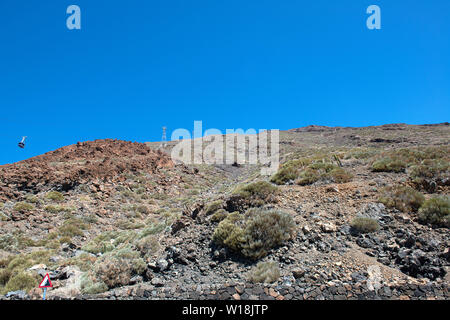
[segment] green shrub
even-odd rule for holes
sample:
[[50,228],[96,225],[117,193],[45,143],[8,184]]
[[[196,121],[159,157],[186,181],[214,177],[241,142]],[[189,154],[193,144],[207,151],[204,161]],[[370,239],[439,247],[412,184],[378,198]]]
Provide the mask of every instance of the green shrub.
[[94,214],[90,214],[87,216],[83,216],[82,220],[86,223],[90,224],[97,223],[98,221],[98,217]]
[[407,186],[390,186],[383,189],[379,198],[379,201],[388,207],[397,209],[403,212],[415,212],[418,210],[425,200],[425,197],[419,192]]
[[140,238],[146,237],[146,236],[150,235],[154,235],[162,232],[167,226],[164,222],[161,222],[157,223],[153,223],[149,226],[145,228],[140,232],[139,237]]
[[154,193],[156,194],[152,194],[151,197],[152,198],[156,200],[167,200],[169,197],[170,196],[164,193]]
[[259,262],[250,272],[249,281],[256,283],[274,283],[279,279],[280,275],[280,270],[277,262],[273,261],[267,262]]
[[109,251],[112,251],[115,247],[116,240],[119,236],[121,232],[115,231],[107,231],[97,236],[82,247],[82,250],[95,254],[101,253],[105,253]]
[[259,181],[253,183],[238,187],[233,193],[242,197],[243,198],[247,198],[264,200],[276,193],[277,193],[277,187],[265,181]]
[[369,233],[377,231],[380,229],[378,222],[374,219],[366,217],[357,217],[352,220],[351,224],[351,228],[355,231],[359,233]]
[[10,255],[4,258],[0,259],[0,268],[7,268],[9,264],[15,257],[14,255]]
[[450,227],[450,196],[443,196],[441,197],[435,197],[428,200],[423,203],[419,210],[419,219],[422,223],[426,223],[438,226]]
[[128,285],[132,276],[142,274],[146,268],[146,264],[140,256],[139,252],[135,251],[128,245],[126,246],[122,246],[104,254],[101,258],[97,259],[93,267],[89,272],[82,287],[82,291],[86,293],[91,292],[95,289],[100,289],[105,290],[105,284],[107,288],[114,288],[120,286]]
[[139,213],[147,215],[151,213],[151,212],[148,208],[147,206],[143,205],[138,205],[137,207],[136,205],[135,211],[139,212]]
[[36,196],[32,195],[27,195],[25,199],[26,202],[30,203],[35,204],[39,203],[39,199]]
[[101,282],[94,282],[94,280],[90,274],[86,273],[82,275],[80,283],[80,288],[82,293],[85,294],[97,294],[102,293],[108,290],[108,288],[106,284],[100,281]]
[[11,278],[12,274],[11,270],[7,269],[0,269],[0,286],[5,286]]
[[126,230],[130,230],[139,229],[145,227],[145,225],[141,222],[136,221],[132,218],[130,219],[122,219],[117,221],[116,225],[119,229]]
[[88,253],[81,253],[80,255],[70,258],[61,263],[61,266],[77,266],[79,267],[81,271],[85,272],[91,269],[97,258],[94,256]]
[[352,158],[360,160],[365,160],[373,157],[379,152],[377,149],[359,148],[355,148],[346,153],[344,158],[346,159],[350,159]]
[[34,206],[31,204],[24,202],[19,202],[14,205],[13,210],[20,212],[28,212],[34,209]]
[[295,181],[297,178],[299,173],[298,172],[298,168],[297,168],[290,162],[281,166],[281,167],[278,171],[273,177],[272,175],[271,182],[272,182],[279,185],[283,185],[290,181]]
[[73,208],[68,208],[63,206],[57,205],[56,206],[52,205],[48,205],[44,207],[44,210],[51,213],[58,213],[65,212],[69,213],[72,212]]
[[49,259],[53,251],[40,250],[38,251],[34,251],[30,253],[16,255],[9,263],[7,267],[10,270],[14,273],[17,273],[25,270],[36,264],[45,263],[43,264],[50,265]]
[[10,219],[7,215],[2,212],[0,212],[0,221],[8,221]]
[[376,161],[372,164],[372,171],[377,172],[393,172],[397,173],[404,172],[407,166],[407,163],[400,159],[398,159],[390,157],[385,157],[387,158],[383,158]]
[[227,211],[223,209],[219,209],[211,216],[210,221],[215,223],[220,222],[226,218],[228,213],[227,212]]
[[87,244],[82,247],[82,250],[95,254],[101,253],[105,253],[113,250],[117,247],[123,244],[130,244],[134,242],[138,236],[134,231],[130,231],[108,231],[101,234],[97,236],[93,239]]
[[59,243],[62,244],[66,243],[69,244],[73,241],[72,240],[70,236],[61,236],[63,237],[59,238]]
[[213,214],[220,209],[222,209],[223,205],[223,203],[220,199],[209,204],[205,210],[205,215],[211,215]]
[[255,260],[265,256],[270,249],[280,245],[291,238],[295,227],[292,217],[288,214],[277,210],[267,210],[254,208],[248,210],[244,215],[237,212],[228,214],[224,220],[220,222],[213,234],[213,241],[243,255],[244,256]]
[[58,202],[60,202],[64,201],[64,197],[62,193],[55,191],[51,191],[47,193],[45,197],[46,197],[46,199]]
[[222,222],[221,221],[215,230],[213,236],[213,240],[218,244],[226,246],[235,251],[240,251],[242,245],[245,240],[244,231],[243,227],[245,222],[244,220],[244,216],[238,212],[234,212],[229,214]]
[[424,189],[428,191],[435,192],[437,188],[433,187],[433,182],[436,186],[439,185],[446,185],[450,179],[450,163],[449,159],[426,159],[419,164],[412,166],[408,174],[411,179],[417,187]]
[[64,222],[62,226],[58,228],[58,235],[62,237],[69,237],[71,238],[75,236],[82,236],[84,235],[83,230],[87,229],[87,225],[83,223],[83,221],[77,218],[70,218]]
[[322,157],[316,158],[318,157],[305,158],[289,161],[282,165],[278,172],[271,178],[271,181],[277,184],[284,184],[290,181],[295,181],[296,184],[303,185],[308,185],[320,181],[340,183],[350,182],[353,176],[342,168],[334,164],[331,159],[340,159],[336,156],[332,158]]
[[153,255],[159,250],[160,246],[159,242],[157,237],[153,235],[149,235],[139,240],[136,245],[137,248],[145,258],[151,257]]
[[36,287],[39,283],[39,279],[35,276],[34,276],[27,272],[23,271],[14,276],[11,277],[3,290],[3,294],[12,291],[23,290],[26,292],[30,291],[31,289]]
[[382,153],[372,162],[372,170],[375,172],[404,172],[408,168],[415,165],[419,165],[426,160],[437,160],[441,159],[448,162],[448,155],[450,152],[450,147],[431,147],[427,148],[410,148],[391,150]]
[[250,207],[260,207],[268,203],[272,203],[276,202],[276,196],[278,192],[278,188],[274,186],[268,182],[264,181],[260,181],[240,186],[235,189],[230,197],[226,200],[226,207],[229,212],[238,211],[243,212]]
[[36,287],[39,282],[39,278],[37,275],[28,273],[27,269],[36,264],[44,263],[51,268],[54,267],[49,260],[50,256],[54,253],[50,251],[34,251],[30,253],[10,256],[0,261],[0,286],[4,288],[0,289],[3,294],[10,291],[23,290],[27,291],[34,287]]
[[11,251],[12,250],[18,246],[18,242],[16,238],[12,235],[10,234],[0,235],[0,249],[3,250]]
[[18,233],[13,233],[15,234],[7,234],[0,236],[0,249],[11,251],[22,249],[34,246],[36,246],[36,242],[31,239],[26,237],[22,234]]

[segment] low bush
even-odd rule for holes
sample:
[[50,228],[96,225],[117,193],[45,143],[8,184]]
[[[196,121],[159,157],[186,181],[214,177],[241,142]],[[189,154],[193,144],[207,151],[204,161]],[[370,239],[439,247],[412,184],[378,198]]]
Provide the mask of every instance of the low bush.
[[154,235],[158,234],[162,232],[166,229],[167,225],[163,222],[154,222],[156,223],[151,223],[151,224],[140,231],[139,236],[140,239],[149,235]]
[[[290,181],[300,185],[309,185],[320,181],[327,182],[343,183],[351,181],[352,177],[346,170],[333,163],[334,158],[321,157],[323,158],[303,158],[289,161],[282,165],[278,172],[271,178],[271,181],[280,185],[285,184]],[[339,159],[336,155],[335,159]]]
[[255,283],[274,283],[279,279],[280,275],[280,270],[277,262],[273,261],[267,262],[260,262],[250,271],[249,280]]
[[123,232],[115,231],[107,231],[97,236],[82,247],[82,250],[95,254],[101,253],[103,254],[110,251],[114,250],[118,246],[125,243],[130,243],[136,238],[136,234],[131,231],[121,231]]
[[353,219],[351,223],[351,227],[354,232],[361,233],[369,233],[377,231],[380,229],[378,222],[374,219],[366,217],[357,217]]
[[393,172],[397,173],[404,172],[407,166],[406,162],[400,159],[398,159],[394,157],[387,157],[376,160],[372,165],[372,171],[375,172]]
[[69,213],[73,211],[75,209],[57,205],[48,205],[44,207],[44,210],[51,213],[58,213],[65,212]]
[[6,221],[10,220],[10,217],[5,214],[2,212],[0,212],[0,221]]
[[259,181],[250,184],[238,187],[233,193],[247,199],[255,199],[264,200],[270,197],[277,192],[277,187],[265,181]]
[[255,260],[264,257],[270,249],[280,245],[291,238],[295,228],[295,224],[291,216],[285,212],[274,210],[268,210],[256,208],[251,208],[244,214],[236,212],[228,214],[226,218],[220,222],[213,234],[213,241],[220,245],[225,246],[236,252],[241,254],[246,257]]
[[133,210],[138,213],[146,215],[150,214],[151,212],[147,206],[143,205],[134,205],[133,207],[132,205],[132,210]]
[[25,201],[29,203],[36,204],[40,202],[38,198],[36,196],[32,195],[27,195],[25,199]]
[[391,208],[395,208],[403,212],[417,212],[417,211],[423,203],[425,201],[425,197],[419,192],[410,187],[406,186],[390,186],[381,190],[381,194],[378,200],[386,206]]
[[225,219],[228,213],[227,211],[223,209],[219,209],[211,216],[210,221],[216,223],[220,222]]
[[81,253],[80,255],[70,258],[61,263],[61,266],[70,266],[70,265],[79,267],[81,271],[85,272],[90,270],[95,262],[97,258],[91,254],[87,253]]
[[45,197],[46,199],[58,202],[60,202],[64,201],[64,195],[61,193],[57,191],[51,191],[47,193]]
[[82,236],[84,235],[83,230],[87,229],[87,225],[81,220],[76,218],[70,218],[64,222],[62,226],[58,228],[58,235],[62,237],[67,237]]
[[82,292],[89,293],[96,291],[96,293],[120,286],[128,285],[131,279],[135,275],[140,275],[146,270],[146,264],[140,256],[140,252],[133,250],[129,244],[115,249],[105,254],[95,262],[94,266],[88,273],[82,286]]
[[223,207],[223,201],[219,200],[211,202],[206,208],[205,211],[205,215],[207,215],[208,216],[213,214]]
[[356,148],[351,150],[346,153],[344,158],[346,159],[350,159],[365,160],[369,159],[373,157],[379,152],[377,149],[369,148]]
[[351,180],[352,176],[343,169],[331,163],[316,162],[310,165],[300,172],[298,177],[295,182],[300,185],[307,185],[312,184],[319,181],[333,182],[338,183],[343,183],[347,182]]
[[81,219],[86,223],[90,224],[97,223],[98,221],[98,217],[94,214],[90,214],[86,216],[81,217],[83,218]]
[[14,205],[13,210],[24,213],[24,212],[28,212],[34,209],[34,206],[32,204],[24,202],[19,202]]
[[375,158],[371,165],[372,171],[377,172],[405,172],[406,169],[415,165],[419,165],[427,161],[438,161],[443,160],[448,162],[448,155],[450,152],[450,147],[431,147],[427,148],[408,148],[392,150],[387,151],[380,154]]
[[139,251],[146,258],[150,257],[156,253],[160,248],[160,245],[157,237],[153,235],[149,235],[137,241],[136,246]]
[[31,289],[36,287],[40,280],[37,275],[32,275],[32,274],[28,272],[23,271],[11,277],[10,278],[6,284],[4,288],[2,293],[5,294],[8,292],[20,290],[24,290],[26,292],[30,291]]
[[409,176],[413,182],[419,189],[423,189],[430,192],[435,192],[438,185],[444,186],[445,185],[450,185],[450,163],[449,159],[426,159],[419,164],[412,166],[408,172]]
[[11,270],[7,269],[0,269],[0,287],[5,286],[11,278],[12,274]]
[[53,253],[52,251],[40,251],[34,251],[30,253],[14,255],[0,261],[0,294],[4,294],[11,291],[22,290],[28,291],[39,284],[39,276],[28,272],[27,269],[36,264],[44,263],[51,268],[55,266],[48,260]]
[[226,204],[226,208],[228,212],[238,211],[243,212],[247,209],[251,207],[260,207],[268,203],[272,203],[276,202],[276,196],[278,192],[278,188],[268,182],[264,181],[260,181],[237,187],[233,192],[231,196],[227,199]]
[[271,182],[272,182],[279,185],[283,185],[290,181],[294,181],[298,178],[300,168],[302,168],[305,164],[300,160],[292,160],[283,164],[279,169],[277,173],[273,176],[272,175]]
[[132,230],[139,229],[145,227],[145,224],[141,222],[137,221],[136,221],[132,218],[130,219],[122,219],[117,221],[115,225],[117,226],[117,228],[124,230]]
[[442,227],[450,227],[450,196],[442,196],[440,197],[435,197],[428,200],[423,203],[418,212],[419,220],[423,223],[429,224]]
[[97,294],[102,293],[108,290],[108,286],[104,283],[95,279],[94,277],[87,272],[82,275],[80,283],[80,288],[82,293],[87,294]]
[[13,251],[23,249],[34,246],[36,246],[36,242],[20,233],[14,233],[12,234],[5,234],[0,236],[0,249],[9,251]]

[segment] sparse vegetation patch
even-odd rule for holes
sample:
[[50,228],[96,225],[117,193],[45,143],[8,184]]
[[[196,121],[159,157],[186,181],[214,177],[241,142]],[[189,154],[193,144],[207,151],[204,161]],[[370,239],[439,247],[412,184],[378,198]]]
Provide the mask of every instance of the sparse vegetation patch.
[[424,202],[420,208],[418,213],[420,221],[424,223],[431,224],[437,226],[450,228],[450,196],[442,196],[440,197],[434,197]]
[[244,214],[236,212],[228,214],[226,218],[220,222],[213,234],[213,239],[217,244],[225,246],[236,252],[241,254],[246,257],[255,260],[264,257],[270,249],[280,245],[291,238],[295,227],[292,217],[288,214],[284,212],[276,210],[267,210],[256,208],[251,208]]
[[250,207],[260,207],[268,203],[276,203],[276,196],[278,192],[278,188],[270,183],[265,181],[259,181],[249,184],[240,186],[236,188],[233,192],[231,196],[226,202],[226,208],[228,212],[238,211],[243,212]]
[[351,224],[351,228],[352,228],[354,232],[361,233],[369,233],[378,231],[380,228],[379,224],[378,224],[377,220],[371,218],[365,217],[357,217],[352,220]]
[[47,198],[45,199],[51,200],[56,202],[60,202],[64,201],[64,195],[61,193],[57,191],[51,191],[47,193],[45,197]]
[[352,179],[352,175],[335,163],[334,158],[340,159],[336,156],[336,157],[326,158],[318,158],[314,157],[308,158],[303,158],[289,161],[282,165],[278,172],[272,177],[271,181],[280,185],[288,183],[290,181],[300,185],[307,185],[319,182],[327,182],[344,183],[349,181]]
[[395,208],[403,212],[417,212],[417,211],[423,203],[425,201],[425,197],[419,192],[410,187],[406,186],[390,186],[382,189],[379,201],[386,206],[391,208]]
[[278,263],[274,261],[269,261],[267,262],[260,262],[250,271],[249,280],[255,283],[274,283],[279,279],[280,275],[280,271]]

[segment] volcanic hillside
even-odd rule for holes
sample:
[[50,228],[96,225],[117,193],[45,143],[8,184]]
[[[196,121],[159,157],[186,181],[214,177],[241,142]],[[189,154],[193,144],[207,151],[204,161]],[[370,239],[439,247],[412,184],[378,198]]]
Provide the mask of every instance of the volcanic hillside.
[[114,140],[100,140],[76,144],[21,162],[0,167],[0,299],[42,299],[42,292],[36,286],[48,272],[55,287],[48,291],[47,299],[232,299],[237,300],[286,299],[449,299],[450,261],[450,124],[443,123],[435,125],[413,125],[397,124],[373,127],[355,128],[312,126],[280,132],[280,168],[271,176],[261,175],[262,165],[239,164],[188,165],[172,161],[168,155],[177,142],[171,140],[163,151],[159,150],[160,143],[141,144]]
[[52,189],[63,191],[68,191],[79,185],[96,182],[101,183],[123,181],[124,177],[120,173],[143,171],[149,173],[154,173],[160,168],[174,166],[167,154],[152,150],[144,144],[115,140],[97,140],[90,142],[84,142],[64,147],[59,149],[18,163],[0,166],[0,200],[4,201],[9,198],[15,199],[20,197],[22,191],[36,193],[40,191]]

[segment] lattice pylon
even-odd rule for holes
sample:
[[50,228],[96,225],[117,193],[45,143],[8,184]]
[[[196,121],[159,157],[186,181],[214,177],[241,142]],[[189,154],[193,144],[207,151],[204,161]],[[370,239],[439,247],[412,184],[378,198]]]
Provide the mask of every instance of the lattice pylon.
[[167,146],[167,142],[166,131],[167,128],[164,126],[163,128],[162,126],[163,134],[162,132],[162,137],[160,147],[165,148]]

